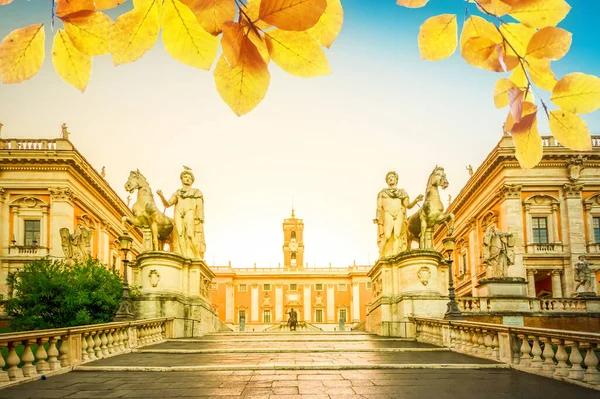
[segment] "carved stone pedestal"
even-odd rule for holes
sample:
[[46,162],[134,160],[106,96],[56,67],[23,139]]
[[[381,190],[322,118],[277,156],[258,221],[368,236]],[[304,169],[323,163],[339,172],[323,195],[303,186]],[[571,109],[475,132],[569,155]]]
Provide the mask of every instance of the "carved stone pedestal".
[[580,298],[584,299],[591,298],[595,298],[597,297],[596,293],[592,291],[587,291],[589,292],[577,292],[576,294],[576,298]]
[[415,325],[407,318],[412,317],[429,317],[442,318],[446,310],[448,301],[447,290],[447,266],[442,264],[442,257],[437,251],[415,250],[405,252],[393,257],[380,259],[368,273],[373,285],[373,301],[367,315],[366,328],[368,332],[386,336],[415,337]]
[[478,296],[490,298],[488,302],[488,311],[497,312],[508,312],[529,311],[529,300],[527,296],[527,280],[520,277],[493,277],[479,280],[478,285]]

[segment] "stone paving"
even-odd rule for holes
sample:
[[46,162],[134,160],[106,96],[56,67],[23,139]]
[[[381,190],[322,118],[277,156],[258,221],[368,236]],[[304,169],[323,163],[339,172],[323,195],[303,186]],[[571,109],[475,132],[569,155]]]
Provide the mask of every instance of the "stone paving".
[[[266,341],[264,335],[217,335],[195,340],[177,340],[145,347],[141,351],[88,363],[68,373],[0,390],[0,399],[17,399],[151,398],[169,399],[180,398],[328,399],[357,398],[408,398],[412,399],[475,398],[495,399],[506,398],[556,399],[574,398],[583,399],[600,398],[600,392],[547,378],[512,370],[501,364],[451,352],[431,345],[402,340],[384,339],[364,334],[349,335],[287,334],[270,336]],[[173,371],[179,367],[198,368],[192,371]],[[170,353],[181,350],[206,352],[200,353]],[[266,351],[264,353],[243,353],[250,349]],[[229,348],[230,353],[218,352]],[[212,366],[215,370],[201,369]],[[382,353],[380,349],[393,349]]]

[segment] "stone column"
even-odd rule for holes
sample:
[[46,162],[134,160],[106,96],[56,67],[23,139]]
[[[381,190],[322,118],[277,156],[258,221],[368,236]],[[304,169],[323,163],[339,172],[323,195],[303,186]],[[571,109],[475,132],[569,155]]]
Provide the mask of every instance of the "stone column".
[[304,284],[304,292],[303,296],[304,306],[304,321],[309,322],[311,321],[312,312],[311,303],[311,285],[309,284]]
[[535,279],[534,275],[538,272],[534,269],[527,269],[527,279],[528,285],[527,287],[528,297],[533,298],[537,297],[536,296]]
[[592,249],[595,240],[593,232],[593,216],[591,213],[592,207],[592,203],[585,203],[584,205],[585,211],[585,215],[587,227],[588,235],[586,243],[586,247],[589,252],[598,252],[594,249],[596,248]]
[[505,224],[502,229],[510,232],[514,235],[515,243],[514,249],[515,255],[515,264],[509,267],[508,274],[511,277],[521,277],[526,278],[525,268],[523,263],[524,245],[524,232],[521,195],[522,186],[506,184],[499,189],[498,194],[501,198],[500,211],[501,216],[499,219],[504,221]]
[[48,188],[51,195],[51,222],[50,227],[51,235],[50,250],[49,252],[51,256],[64,257],[64,254],[62,249],[60,233],[58,234],[60,228],[67,227],[72,234],[74,229],[75,219],[74,205],[73,202],[75,197],[70,188],[66,187],[60,188]]
[[562,242],[562,240],[559,233],[558,214],[558,204],[552,204],[552,234],[553,234],[551,243],[555,243]]
[[251,305],[250,303],[251,321],[253,322],[258,322],[259,320],[259,297],[258,284],[252,284],[251,289]]
[[551,271],[552,291],[552,297],[555,298],[563,298],[562,291],[561,279],[560,274],[561,276],[561,271],[559,270],[553,270]]
[[10,214],[12,215],[13,223],[13,230],[12,235],[13,236],[9,237],[10,245],[12,245],[12,241],[15,240],[17,245],[23,245],[23,243],[20,236],[21,235],[19,219],[19,207],[16,205],[11,205],[10,208]]
[[283,300],[282,285],[278,283],[275,287],[275,321],[278,322],[282,321],[283,317]]
[[471,280],[471,296],[476,297],[477,295],[477,291],[476,287],[478,270],[478,263],[481,262],[479,251],[481,245],[480,238],[478,232],[477,226],[477,222],[476,218],[471,218],[468,223],[468,254],[469,254],[468,258],[470,270]]
[[334,288],[334,284],[327,284],[327,304],[326,302],[327,310],[327,322],[334,322],[335,320],[335,301]]
[[229,323],[233,323],[234,321],[234,288],[232,282],[227,282],[226,285],[226,296],[225,294],[226,304],[225,303],[226,310],[225,321]]
[[360,322],[360,300],[359,283],[355,281],[352,285],[352,321],[355,322]]
[[[0,248],[8,247],[10,244],[10,239],[4,239],[8,235],[8,231],[9,223],[4,222],[0,228]],[[8,218],[4,219],[5,207],[5,189],[2,187],[0,187],[0,221],[8,221]],[[4,252],[0,249],[0,253]]]
[[571,297],[575,287],[574,276],[574,270],[573,266],[577,261],[578,256],[586,253],[585,236],[585,232],[584,228],[582,194],[583,184],[572,184],[566,183],[563,188],[566,206],[567,219],[568,223],[566,225],[567,235],[563,241],[569,245],[571,258],[569,265],[565,267],[564,272],[565,288],[564,293],[567,298]]
[[531,205],[527,202],[524,206],[525,215],[526,231],[527,240],[528,241],[524,242],[525,247],[529,248],[530,243],[532,246],[533,242],[533,235],[532,220],[530,212]]
[[41,205],[42,211],[42,217],[40,225],[40,244],[39,242],[40,247],[48,247],[49,238],[48,235],[48,222],[49,206],[45,205]]

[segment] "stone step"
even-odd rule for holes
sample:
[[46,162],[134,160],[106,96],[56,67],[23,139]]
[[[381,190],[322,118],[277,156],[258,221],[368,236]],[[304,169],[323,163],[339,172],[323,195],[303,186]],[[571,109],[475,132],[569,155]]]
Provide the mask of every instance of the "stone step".
[[324,348],[275,348],[253,349],[246,348],[200,349],[135,349],[131,352],[140,353],[184,354],[211,354],[226,353],[226,354],[264,353],[346,353],[350,352],[355,353],[363,353],[386,352],[394,353],[409,352],[450,352],[450,348],[438,348],[353,348],[350,350],[346,349]]

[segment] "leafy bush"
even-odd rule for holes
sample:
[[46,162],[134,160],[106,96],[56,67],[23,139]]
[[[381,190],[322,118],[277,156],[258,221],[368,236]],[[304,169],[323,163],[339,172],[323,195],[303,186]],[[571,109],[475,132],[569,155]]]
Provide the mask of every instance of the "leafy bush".
[[37,260],[25,265],[23,269],[10,273],[7,279],[9,290],[9,298],[5,304],[5,309],[8,316],[12,318],[11,329],[15,331],[69,327],[73,326],[111,322],[118,309],[121,299],[123,285],[119,276],[108,270],[101,262],[89,258],[86,262],[69,264],[61,260],[52,261],[48,259]]

